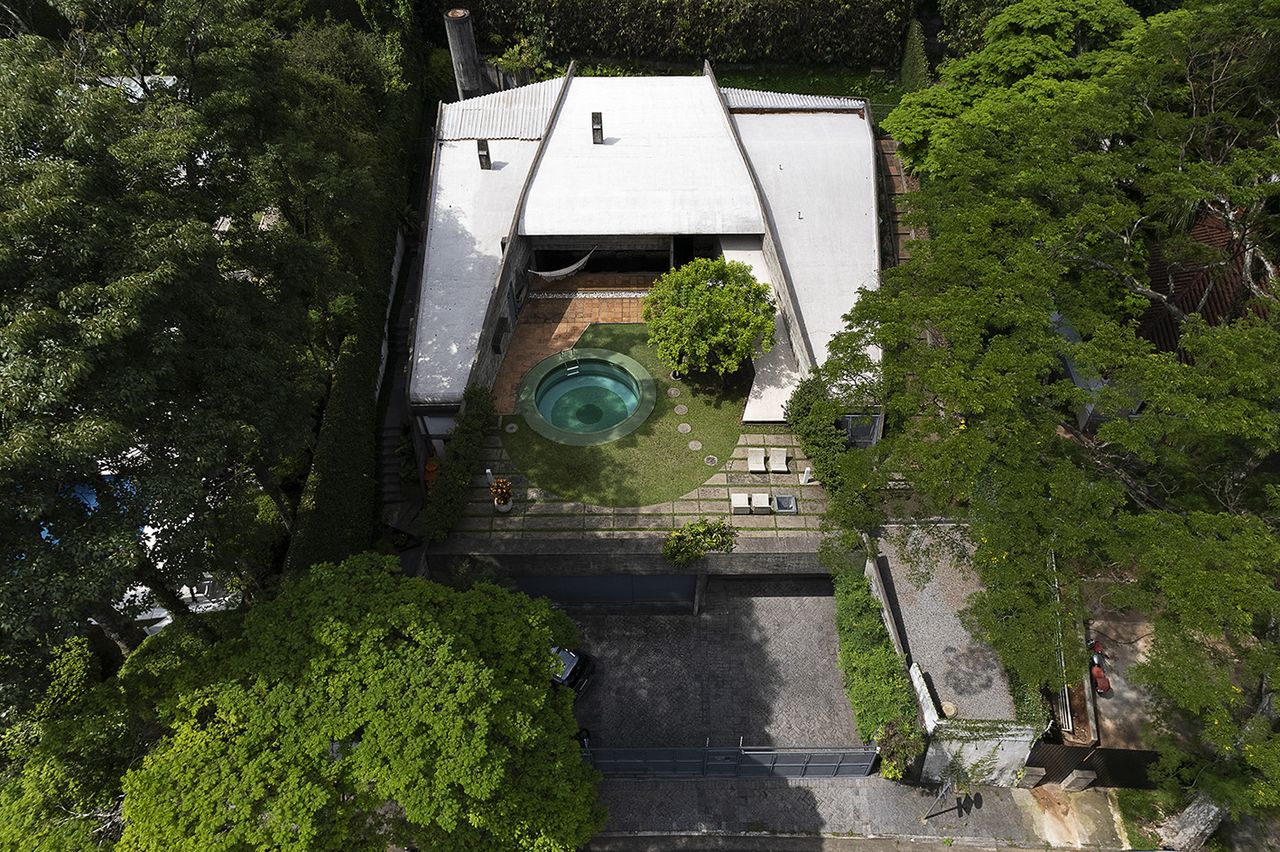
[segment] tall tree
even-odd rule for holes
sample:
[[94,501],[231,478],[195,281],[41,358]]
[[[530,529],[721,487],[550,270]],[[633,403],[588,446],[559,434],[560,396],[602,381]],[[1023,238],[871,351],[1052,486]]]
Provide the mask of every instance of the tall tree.
[[[1142,21],[1127,6],[1108,0],[1023,0],[992,18],[982,50],[941,67],[942,84],[909,96],[885,122],[924,181],[912,204],[931,235],[902,267],[886,271],[879,292],[862,294],[823,374],[837,393],[869,368],[859,353],[868,344],[884,350],[882,401],[893,424],[877,457],[877,476],[904,475],[932,510],[966,516],[978,545],[975,562],[985,585],[967,614],[1023,683],[1053,686],[1064,678],[1054,645],[1043,640],[1083,618],[1082,582],[1111,605],[1137,608],[1151,617],[1155,631],[1153,654],[1140,673],[1156,698],[1170,783],[1203,790],[1237,810],[1271,806],[1280,775],[1273,706],[1278,669],[1280,426],[1275,411],[1280,315],[1275,309],[1280,118],[1276,106],[1280,4],[1208,3]],[[1148,259],[1157,250],[1179,271],[1217,270],[1214,286],[1234,287],[1235,300],[1212,324],[1148,277]],[[1180,332],[1180,353],[1160,353],[1137,333],[1137,318],[1148,309],[1168,312]],[[1217,249],[1195,243],[1190,230],[1205,216],[1223,224],[1228,244]]]
[[547,604],[484,583],[461,593],[423,580],[399,578],[396,559],[363,554],[336,565],[321,565],[286,584],[279,597],[252,609],[236,639],[219,644],[193,660],[164,633],[131,660],[121,677],[141,695],[176,673],[176,681],[160,704],[160,720],[170,733],[125,780],[123,849],[166,849],[194,842],[204,848],[385,849],[389,842],[433,849],[517,848],[566,851],[578,848],[600,824],[591,771],[580,758],[570,692],[554,687],[552,644],[573,644],[576,628]]

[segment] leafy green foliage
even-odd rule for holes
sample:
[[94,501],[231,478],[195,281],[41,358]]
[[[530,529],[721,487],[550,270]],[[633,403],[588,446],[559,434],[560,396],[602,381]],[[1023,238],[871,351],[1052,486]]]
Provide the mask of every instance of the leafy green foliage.
[[466,491],[472,479],[482,471],[484,432],[493,413],[492,397],[486,389],[472,386],[464,393],[464,405],[447,442],[445,455],[438,477],[428,490],[423,516],[427,539],[435,543],[445,540],[457,524],[465,509]]
[[[545,603],[482,583],[460,593],[420,579],[400,579],[395,559],[361,554],[339,565],[323,564],[286,583],[278,597],[249,611],[238,638],[214,645],[170,674],[173,700],[162,703],[160,719],[170,732],[125,779],[123,849],[286,847],[321,849],[385,849],[388,843],[434,849],[519,848],[566,850],[579,848],[600,824],[601,814],[594,803],[593,774],[578,754],[571,696],[550,683],[555,661],[548,648],[573,637],[572,624]],[[121,675],[127,684],[144,684],[168,655],[149,644]],[[151,641],[160,647],[181,635],[167,631]]]
[[899,69],[899,84],[904,92],[914,92],[928,87],[931,81],[931,73],[928,58],[925,51],[923,28],[918,20],[912,20],[907,30],[905,43]]
[[710,521],[705,518],[690,522],[668,534],[663,546],[663,556],[679,569],[687,569],[711,551],[731,552],[735,544],[736,530],[727,520],[721,519]]
[[923,750],[924,740],[918,721],[914,692],[906,673],[903,660],[892,646],[882,618],[880,604],[873,594],[866,576],[850,555],[838,546],[839,539],[831,539],[824,543],[820,558],[831,572],[835,589],[836,627],[839,643],[838,662],[860,734],[866,739],[875,740],[881,749],[881,774],[892,780],[899,780]]
[[100,681],[97,663],[84,639],[70,639],[55,650],[51,663],[49,685],[38,705],[6,730],[0,740],[0,844],[9,849],[50,849],[85,848],[117,839],[121,828],[119,778],[131,761],[139,759],[145,739],[137,719],[126,710],[118,683]]
[[659,277],[645,297],[644,318],[649,327],[649,341],[663,361],[677,372],[713,372],[722,377],[735,373],[752,357],[759,345],[765,352],[772,348],[775,329],[775,310],[768,285],[756,281],[746,264],[721,258],[698,258]]
[[[267,588],[300,521],[308,521],[318,481],[298,505],[314,449],[324,482],[358,503],[320,520],[341,554],[365,546],[373,514],[369,470],[336,471],[334,444],[349,440],[351,467],[372,458],[371,387],[395,216],[400,206],[397,158],[417,106],[405,87],[413,65],[383,37],[351,24],[309,22],[298,8],[205,7],[183,2],[122,6],[86,2],[57,5],[67,16],[55,40],[28,35],[0,41],[0,204],[6,212],[0,244],[0,492],[0,551],[13,566],[0,588],[0,633],[7,648],[63,638],[91,617],[127,646],[128,611],[114,611],[126,591],[140,586],[181,620],[189,616],[175,589],[208,573],[251,594]],[[318,410],[335,418],[317,446]]]
[[[899,139],[907,164],[926,179],[912,201],[915,219],[930,230],[906,264],[885,272],[881,289],[861,296],[823,374],[833,387],[867,370],[863,349],[871,344],[886,354],[877,372],[889,425],[875,465],[882,473],[903,476],[927,510],[965,516],[977,548],[973,563],[985,585],[965,616],[973,631],[996,648],[1013,677],[1031,690],[1062,683],[1054,635],[1070,635],[1085,613],[1079,581],[1101,589],[1101,606],[1145,612],[1155,625],[1154,648],[1140,675],[1155,697],[1165,776],[1173,788],[1206,790],[1233,810],[1272,807],[1279,769],[1276,734],[1262,711],[1277,674],[1277,466],[1280,432],[1274,405],[1280,336],[1275,303],[1280,157],[1273,92],[1280,86],[1280,48],[1269,36],[1280,23],[1280,4],[1204,3],[1142,21],[1132,9],[1110,0],[1023,0],[992,17],[982,50],[941,66],[939,85],[907,96],[883,125]],[[1177,274],[1206,272],[1217,288],[1234,288],[1230,305],[1212,314],[1177,307],[1148,276],[1148,259],[1158,251]],[[1178,329],[1180,352],[1159,352],[1136,332],[1140,315],[1161,313]],[[1216,249],[1194,238],[1193,227],[1212,222],[1222,235]],[[1075,643],[1064,640],[1069,678],[1083,663]]]
[[[859,67],[894,67],[897,48],[913,7],[898,0],[867,0],[854,4],[822,0],[803,2],[793,0],[682,0],[657,6],[646,0],[630,0],[605,6],[585,0],[551,0],[547,2],[473,2],[478,39],[506,46],[546,29],[550,50],[560,56],[684,61],[838,63]],[[439,5],[440,13],[450,7]]]

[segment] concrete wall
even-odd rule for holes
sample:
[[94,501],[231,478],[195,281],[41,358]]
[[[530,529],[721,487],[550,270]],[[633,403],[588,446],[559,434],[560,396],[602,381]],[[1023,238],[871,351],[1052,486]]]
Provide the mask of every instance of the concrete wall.
[[[495,379],[519,316],[519,307],[527,294],[528,280],[527,270],[532,254],[531,242],[525,237],[517,235],[510,240],[505,251],[499,277],[485,316],[479,349],[469,379],[469,384],[491,387]],[[506,318],[506,331],[499,337],[502,353],[495,353],[492,346],[501,318]],[[511,309],[513,293],[518,301],[517,310],[513,313]]]
[[778,306],[784,317],[791,342],[801,373],[806,375],[816,367],[814,355],[798,309],[794,291],[770,229],[763,235],[762,250],[771,275],[776,284],[774,289],[778,299]]
[[[942,719],[936,724],[931,734],[922,772],[923,777],[933,781],[951,780],[998,786],[1016,786],[1038,734],[1033,728],[1012,723]],[[955,771],[958,763],[960,772]]]

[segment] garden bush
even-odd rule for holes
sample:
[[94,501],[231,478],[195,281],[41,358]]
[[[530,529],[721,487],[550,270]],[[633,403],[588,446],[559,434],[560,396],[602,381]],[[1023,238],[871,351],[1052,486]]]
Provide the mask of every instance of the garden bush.
[[[479,43],[501,49],[519,42],[521,38],[545,32],[549,52],[565,58],[607,57],[624,60],[715,61],[736,63],[777,62],[840,64],[859,68],[896,66],[902,37],[915,4],[899,0],[863,0],[853,4],[838,0],[621,0],[612,4],[587,0],[477,0],[471,4]],[[437,4],[438,15],[454,4]]]
[[929,62],[925,48],[925,41],[922,26],[918,20],[913,20],[907,30],[906,39],[899,72],[899,84],[903,92],[912,92],[927,88],[931,83],[931,75]]
[[829,396],[824,379],[816,374],[804,380],[797,386],[784,408],[784,416],[798,438],[819,479],[831,493],[840,490],[845,478],[846,434],[836,425],[838,419],[845,413],[844,406]]
[[669,534],[663,546],[663,554],[676,568],[685,569],[712,551],[730,552],[735,545],[736,531],[726,520],[708,521],[705,517],[697,521],[690,522]]
[[424,525],[427,540],[438,543],[447,538],[461,518],[465,508],[466,493],[473,477],[481,471],[483,462],[483,439],[487,422],[493,414],[493,405],[489,390],[472,386],[464,393],[464,406],[450,435],[438,477],[428,490],[423,511]]
[[[309,474],[298,508],[298,528],[289,545],[288,570],[305,570],[316,562],[339,561],[366,549],[375,536],[378,520],[376,480],[376,401],[371,391],[380,355],[380,324],[369,320],[362,331],[349,335],[342,343]],[[385,293],[381,305],[372,305],[366,314],[379,316],[385,305]],[[369,302],[376,302],[371,291]]]
[[819,558],[831,572],[835,591],[836,627],[839,642],[838,663],[859,731],[864,739],[876,741],[881,751],[881,774],[892,780],[899,780],[924,748],[924,737],[919,726],[915,696],[902,659],[892,645],[882,619],[880,606],[862,569],[838,539],[829,539],[822,547]]

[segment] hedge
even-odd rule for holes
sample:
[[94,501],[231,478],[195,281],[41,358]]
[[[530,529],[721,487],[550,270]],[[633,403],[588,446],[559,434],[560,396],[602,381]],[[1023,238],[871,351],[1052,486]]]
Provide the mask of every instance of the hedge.
[[931,72],[925,46],[925,41],[922,26],[918,20],[912,20],[908,28],[899,73],[899,84],[904,93],[917,91],[931,86]]
[[488,390],[478,387],[469,387],[464,395],[464,406],[451,431],[439,474],[428,490],[423,511],[425,533],[428,541],[437,543],[446,539],[456,526],[465,511],[467,491],[474,476],[478,475],[483,466],[483,442],[486,425],[493,412],[492,398]]
[[289,571],[304,570],[318,562],[336,562],[366,549],[374,538],[378,515],[376,483],[374,476],[376,461],[376,401],[372,390],[380,352],[380,339],[372,328],[362,334],[350,334],[342,343],[313,457],[311,469],[298,509],[298,527],[290,543],[287,566]]
[[865,739],[874,740],[881,749],[881,774],[892,780],[899,780],[924,748],[923,734],[919,726],[915,695],[901,658],[892,645],[882,619],[880,602],[875,598],[863,570],[835,538],[824,542],[819,558],[831,572],[835,593],[836,625],[839,647],[837,660],[859,732]]
[[[480,49],[498,53],[523,37],[546,31],[550,54],[567,58],[605,57],[622,60],[715,61],[735,63],[780,62],[893,68],[899,61],[899,47],[915,4],[904,0],[862,0],[850,3],[839,0],[619,0],[609,3],[587,0],[477,0],[470,5]],[[436,3],[437,19],[456,3]]]

